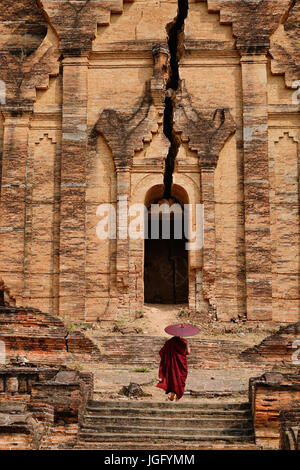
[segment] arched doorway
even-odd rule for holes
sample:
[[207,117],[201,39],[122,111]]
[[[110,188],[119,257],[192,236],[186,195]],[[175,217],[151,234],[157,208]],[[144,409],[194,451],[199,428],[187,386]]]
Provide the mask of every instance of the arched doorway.
[[[188,303],[189,285],[188,252],[186,249],[186,243],[183,213],[183,206],[177,198],[166,199],[158,198],[146,200],[148,211],[145,222],[148,229],[145,237],[144,258],[144,303],[179,304]],[[152,192],[157,196],[157,188]]]

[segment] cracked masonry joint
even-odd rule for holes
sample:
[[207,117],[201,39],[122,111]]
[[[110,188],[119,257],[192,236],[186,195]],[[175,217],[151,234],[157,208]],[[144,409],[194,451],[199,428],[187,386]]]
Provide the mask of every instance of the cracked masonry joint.
[[173,128],[174,108],[176,93],[180,85],[179,66],[179,61],[183,54],[184,30],[185,19],[187,18],[189,5],[188,4],[188,0],[178,0],[178,8],[177,15],[173,22],[169,23],[166,28],[168,35],[168,45],[170,54],[169,73],[169,78],[166,89],[165,98],[164,125],[163,126],[165,135],[170,142],[170,148],[165,162],[164,185],[164,198],[170,198],[172,194],[172,186],[175,161],[180,145],[179,140],[176,136]]

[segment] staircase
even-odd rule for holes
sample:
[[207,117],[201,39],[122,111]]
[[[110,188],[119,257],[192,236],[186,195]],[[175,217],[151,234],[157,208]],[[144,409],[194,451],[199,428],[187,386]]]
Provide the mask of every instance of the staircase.
[[216,448],[249,449],[256,448],[254,441],[254,435],[251,411],[248,403],[222,403],[212,400],[208,403],[184,402],[180,403],[172,402],[118,401],[90,401],[85,412],[84,419],[78,435],[76,449],[144,449],[212,449]]

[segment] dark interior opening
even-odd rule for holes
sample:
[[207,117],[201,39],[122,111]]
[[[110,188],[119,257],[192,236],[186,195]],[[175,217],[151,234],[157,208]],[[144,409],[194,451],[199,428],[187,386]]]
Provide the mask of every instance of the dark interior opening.
[[5,306],[4,295],[4,291],[2,290],[0,290],[0,306]]
[[148,212],[148,238],[145,238],[144,277],[144,303],[177,304],[188,303],[188,252],[186,249],[186,244],[187,240],[184,236],[184,228],[182,219],[182,236],[178,240],[178,232],[174,235],[174,221],[177,215],[170,213],[170,236],[167,240],[163,238],[162,223],[162,217],[159,218],[159,238],[155,239],[151,238],[151,220],[150,212]]

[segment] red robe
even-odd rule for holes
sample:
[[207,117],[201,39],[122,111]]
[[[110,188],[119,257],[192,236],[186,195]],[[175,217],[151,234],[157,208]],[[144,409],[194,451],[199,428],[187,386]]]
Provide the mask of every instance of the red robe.
[[158,389],[159,388],[165,389],[166,393],[174,392],[179,400],[183,396],[188,369],[186,352],[187,348],[186,344],[178,337],[173,337],[166,342],[159,352],[161,359],[159,370],[159,377],[162,381],[157,384]]

